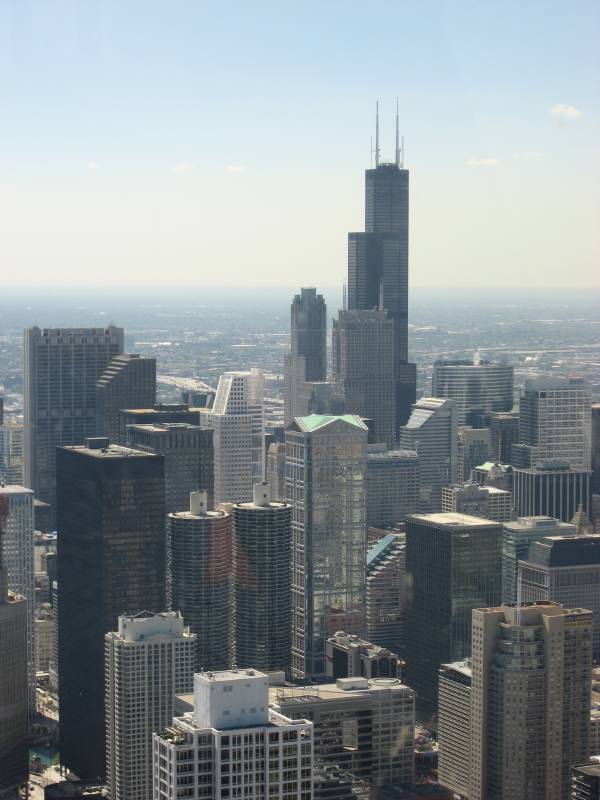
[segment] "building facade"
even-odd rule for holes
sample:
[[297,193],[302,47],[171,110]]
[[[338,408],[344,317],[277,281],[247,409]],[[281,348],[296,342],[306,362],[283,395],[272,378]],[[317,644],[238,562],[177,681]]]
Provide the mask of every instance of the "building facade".
[[387,450],[385,445],[377,444],[367,446],[367,507],[367,526],[385,529],[404,521],[409,514],[416,513],[418,505],[419,467],[419,459],[416,451],[406,450]]
[[57,569],[58,579],[58,649],[61,761],[83,780],[95,780],[105,776],[105,750],[103,648],[105,633],[116,630],[119,615],[165,609],[165,551],[164,462],[161,456],[112,445],[104,438],[87,439],[85,445],[58,449],[57,457],[57,502],[59,533]]
[[439,672],[438,701],[438,720],[437,735],[439,747],[438,756],[438,779],[441,784],[450,789],[461,798],[468,798],[470,789],[471,711],[471,664],[468,660],[441,665]]
[[223,510],[209,510],[206,492],[199,492],[190,494],[189,511],[180,511],[169,514],[167,520],[167,560],[169,572],[168,589],[168,607],[173,611],[179,611],[196,638],[194,667],[196,671],[224,669],[231,665],[233,659],[231,618],[232,614],[231,586],[233,535],[231,515]]
[[373,546],[367,553],[366,601],[366,635],[369,641],[398,653],[404,654],[404,631],[406,602],[408,586],[405,565],[405,533],[389,533]]
[[449,399],[422,398],[414,405],[408,423],[399,430],[399,448],[416,451],[419,458],[419,496],[418,503],[419,511],[423,513],[432,513],[441,510],[441,499],[442,487],[456,483],[457,477],[457,419],[455,402]]
[[514,507],[518,516],[549,516],[567,522],[572,519],[580,505],[587,511],[590,509],[591,496],[590,491],[591,471],[585,470],[569,469],[567,462],[539,461],[534,468],[516,468],[512,470]]
[[143,357],[138,354],[123,354],[112,359],[98,380],[96,387],[97,401],[97,435],[107,437],[116,444],[119,440],[119,410],[124,409],[152,407],[156,401],[156,359]]
[[306,719],[294,720],[269,707],[269,693],[267,676],[255,670],[235,670],[203,673],[194,675],[194,709],[180,717],[174,717],[171,726],[153,736],[153,800],[214,800],[218,798],[243,798],[247,800],[313,800],[313,724]]
[[286,500],[292,504],[292,675],[297,678],[325,675],[325,642],[338,629],[362,635],[365,627],[366,499],[366,460],[367,426],[355,415],[332,416],[312,415],[298,418],[286,428]]
[[33,327],[25,331],[24,346],[24,419],[25,469],[24,484],[35,492],[37,498],[51,505],[52,523],[56,522],[55,494],[56,476],[56,447],[68,445],[81,445],[86,437],[96,436],[98,420],[97,411],[96,384],[111,360],[123,352],[124,333],[122,328],[111,326],[107,328],[67,328],[57,329]]
[[105,687],[107,784],[110,800],[148,800],[152,795],[152,734],[161,731],[172,721],[174,694],[192,691],[195,648],[195,636],[184,629],[183,620],[179,612],[141,613],[136,615],[119,617],[117,631],[107,633],[105,637]]
[[454,513],[425,514],[408,517],[406,536],[406,572],[411,578],[411,598],[407,605],[406,638],[407,681],[416,692],[418,700],[426,712],[437,707],[438,671],[441,664],[463,660],[469,656],[471,648],[471,613],[473,608],[496,605],[499,601],[501,585],[501,524],[471,516]]
[[289,673],[291,657],[291,588],[292,566],[291,504],[271,500],[271,485],[263,482],[254,486],[253,502],[234,504],[231,510],[233,521],[233,579],[235,634],[235,663],[242,667],[254,667],[266,672],[279,671]]
[[458,427],[457,458],[457,480],[463,483],[470,480],[472,470],[478,466],[491,460],[493,456],[491,433],[490,428],[474,428],[466,425]]
[[449,398],[456,401],[458,425],[470,425],[474,414],[481,417],[493,415],[498,412],[510,412],[513,406],[513,394],[514,372],[513,367],[506,364],[494,364],[481,359],[477,355],[473,361],[461,360],[437,360],[434,364],[432,380],[432,396],[442,398]]
[[498,522],[504,522],[512,519],[512,493],[492,486],[482,486],[473,482],[468,482],[462,485],[451,486],[442,488],[442,512],[456,512],[484,518]]

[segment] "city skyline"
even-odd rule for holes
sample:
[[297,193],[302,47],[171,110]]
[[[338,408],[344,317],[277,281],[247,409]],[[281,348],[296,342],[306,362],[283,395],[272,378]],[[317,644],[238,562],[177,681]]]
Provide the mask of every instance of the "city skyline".
[[[0,208],[6,227],[1,251],[7,287],[23,285],[23,275],[39,283],[96,285],[180,281],[195,285],[280,285],[284,276],[304,274],[303,283],[322,286],[340,284],[345,271],[345,232],[362,228],[360,173],[370,165],[375,101],[380,100],[382,161],[393,161],[395,101],[399,96],[401,133],[405,134],[407,167],[412,171],[410,286],[597,286],[596,268],[600,242],[597,230],[598,101],[595,50],[600,14],[593,2],[579,2],[577,15],[550,3],[508,4],[502,12],[466,1],[455,5],[377,4],[367,16],[356,3],[317,9],[309,4],[294,12],[269,3],[238,10],[234,27],[226,15],[184,2],[170,10],[153,2],[143,19],[123,5],[79,6],[67,15],[24,4],[0,12],[1,84],[6,101],[3,154],[0,158]],[[370,56],[348,59],[346,54],[362,50]],[[297,248],[299,224],[308,231]],[[396,46],[400,30],[408,33],[401,48]]]

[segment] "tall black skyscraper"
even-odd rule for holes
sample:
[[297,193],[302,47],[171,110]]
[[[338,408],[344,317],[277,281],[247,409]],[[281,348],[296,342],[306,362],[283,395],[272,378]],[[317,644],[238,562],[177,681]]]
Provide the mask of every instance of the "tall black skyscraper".
[[106,438],[86,439],[85,446],[66,447],[57,449],[57,505],[59,534],[58,559],[58,638],[61,761],[84,780],[102,778],[105,770],[104,681],[104,635],[116,629],[119,615],[165,610],[165,549],[164,460],[162,456],[109,444]]
[[291,330],[290,353],[285,356],[284,367],[284,416],[286,424],[296,416],[308,413],[310,390],[305,384],[325,381],[327,372],[326,337],[327,324],[326,317],[326,304],[322,295],[318,295],[315,288],[302,288],[300,295],[295,295],[291,305]]
[[404,169],[403,154],[399,140],[397,111],[396,116],[396,153],[394,163],[379,162],[379,129],[378,114],[375,156],[375,168],[365,170],[365,232],[348,233],[348,310],[384,308],[394,323],[394,333],[397,427],[405,423],[410,415],[411,405],[416,399],[416,365],[408,361],[408,257],[409,235],[409,171]]

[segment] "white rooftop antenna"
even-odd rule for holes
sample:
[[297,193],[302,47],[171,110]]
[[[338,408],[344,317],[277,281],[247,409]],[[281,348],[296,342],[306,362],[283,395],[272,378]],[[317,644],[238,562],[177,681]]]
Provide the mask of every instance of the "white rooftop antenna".
[[376,100],[376,132],[375,155],[375,166],[378,167],[379,165],[380,152],[379,141],[379,104]]

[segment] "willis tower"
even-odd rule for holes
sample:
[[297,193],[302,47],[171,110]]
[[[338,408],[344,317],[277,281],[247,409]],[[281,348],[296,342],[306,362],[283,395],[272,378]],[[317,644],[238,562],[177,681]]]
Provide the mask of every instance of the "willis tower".
[[393,322],[394,356],[394,372],[396,399],[396,430],[407,421],[416,398],[416,364],[408,362],[408,257],[409,235],[409,172],[404,167],[404,148],[399,145],[398,106],[396,112],[396,140],[395,161],[391,163],[380,162],[378,107],[376,119],[375,167],[365,171],[365,232],[348,233],[348,310],[385,310]]

